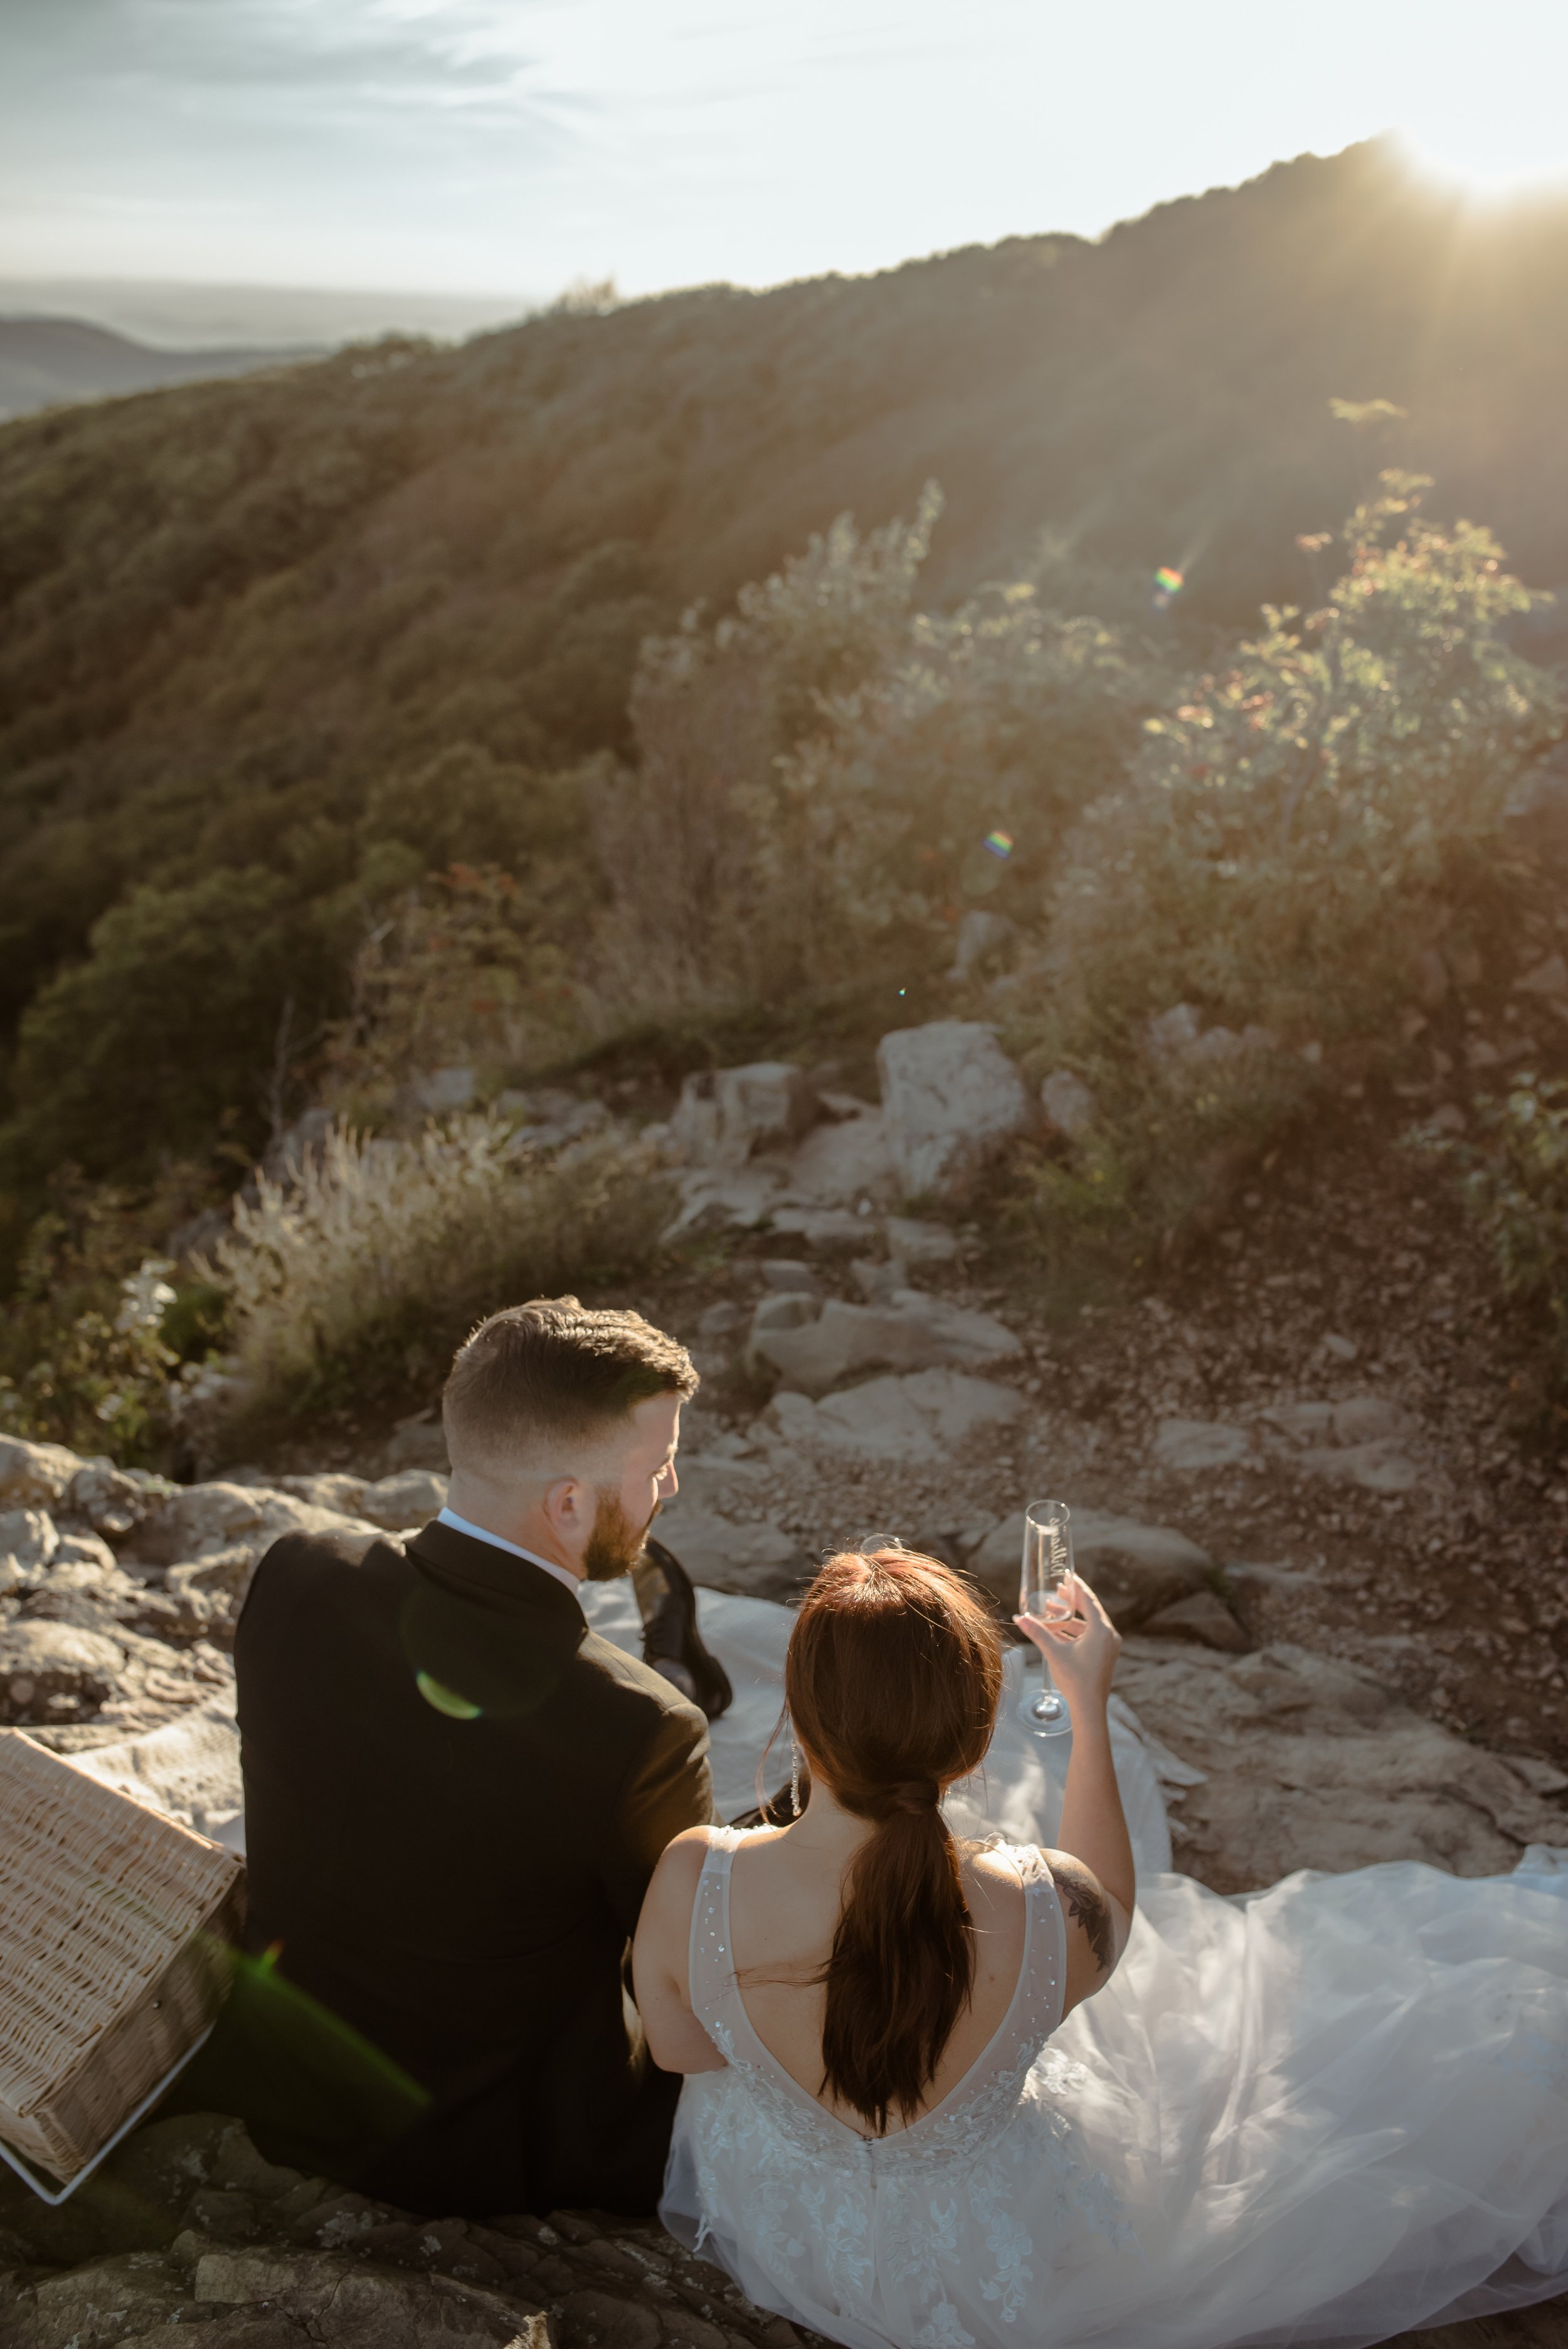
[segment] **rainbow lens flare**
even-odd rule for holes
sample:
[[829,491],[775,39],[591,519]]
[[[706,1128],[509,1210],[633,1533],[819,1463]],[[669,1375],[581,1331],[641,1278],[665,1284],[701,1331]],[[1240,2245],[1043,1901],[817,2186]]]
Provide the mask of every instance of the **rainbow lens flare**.
[[1004,862],[1010,857],[1014,850],[1015,843],[1013,836],[1005,831],[999,829],[991,831],[985,837],[983,845],[989,854]]
[[1161,566],[1155,572],[1153,592],[1151,600],[1154,610],[1167,610],[1183,586],[1184,580],[1182,572],[1168,566]]

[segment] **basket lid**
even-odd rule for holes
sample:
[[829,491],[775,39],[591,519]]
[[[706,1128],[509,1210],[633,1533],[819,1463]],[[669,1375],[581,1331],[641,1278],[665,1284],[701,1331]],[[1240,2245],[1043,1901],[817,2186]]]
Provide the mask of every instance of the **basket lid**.
[[235,1854],[99,1782],[16,1731],[0,1731],[0,2104],[26,2116],[69,2075],[93,2041],[145,1992],[232,1890],[242,1865]]

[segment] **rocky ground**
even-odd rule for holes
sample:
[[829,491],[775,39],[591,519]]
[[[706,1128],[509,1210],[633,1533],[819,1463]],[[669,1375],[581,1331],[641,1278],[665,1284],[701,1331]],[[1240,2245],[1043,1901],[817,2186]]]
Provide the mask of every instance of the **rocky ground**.
[[[963,1154],[1021,1117],[1016,1081],[976,1055],[972,1030],[959,1057],[990,1081],[941,1125],[909,1066],[883,1068],[881,1106],[764,1068],[688,1087],[669,1136],[682,1166],[681,1249],[671,1268],[625,1298],[690,1341],[705,1376],[681,1454],[682,1492],[662,1529],[700,1582],[787,1599],[826,1547],[892,1534],[966,1567],[1011,1611],[1024,1502],[1049,1493],[1072,1504],[1080,1564],[1128,1633],[1119,1687],[1160,1744],[1179,1864],[1226,1892],[1290,1871],[1415,1857],[1470,1875],[1510,1868],[1530,1841],[1568,1845],[1568,1464],[1522,1406],[1521,1348],[1439,1162],[1400,1145],[1385,1109],[1360,1108],[1235,1195],[1202,1248],[1125,1304],[1064,1318],[984,1224],[902,1216],[899,1199],[964,1173]],[[138,2137],[67,2224],[6,2189],[0,2209],[20,2262],[0,2339],[42,2349],[166,2338],[191,2321],[251,2349],[303,2340],[652,2344],[789,2338],[657,2233],[577,2216],[427,2225],[260,2166],[233,2129]],[[390,1433],[346,1424],[317,1433],[309,1456],[242,1464],[183,1491],[49,1448],[0,1442],[0,1718],[220,1835],[232,1819],[187,1800],[151,1749],[181,1721],[231,1739],[232,1618],[256,1557],[292,1525],[359,1543],[421,1523],[444,1492],[439,1426],[430,1404]],[[1442,2335],[1451,2349],[1568,2343],[1568,2318],[1549,2309]],[[126,2234],[120,2177],[144,2233]]]

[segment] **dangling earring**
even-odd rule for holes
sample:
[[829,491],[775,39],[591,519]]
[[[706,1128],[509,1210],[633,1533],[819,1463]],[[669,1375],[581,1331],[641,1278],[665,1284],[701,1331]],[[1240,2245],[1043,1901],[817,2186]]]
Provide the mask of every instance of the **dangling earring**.
[[797,1820],[802,1816],[800,1797],[800,1751],[791,1726],[791,1754],[792,1761],[790,1783],[790,1794],[792,1816]]

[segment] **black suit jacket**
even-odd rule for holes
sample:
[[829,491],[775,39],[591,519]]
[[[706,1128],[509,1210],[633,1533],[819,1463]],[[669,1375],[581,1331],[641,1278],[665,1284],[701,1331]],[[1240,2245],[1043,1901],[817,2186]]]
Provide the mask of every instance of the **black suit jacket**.
[[329,1537],[286,1536],[261,1560],[239,1623],[235,1651],[249,1855],[248,1949],[263,1956],[232,2000],[226,2054],[249,2072],[247,2118],[274,2155],[422,2209],[648,2209],[656,2198],[678,2081],[653,2069],[624,1983],[626,1949],[655,1862],[672,1836],[714,1816],[705,1717],[660,1676],[590,1630],[573,1594],[532,1565],[435,1522],[404,1550],[378,1542],[356,1564]]

